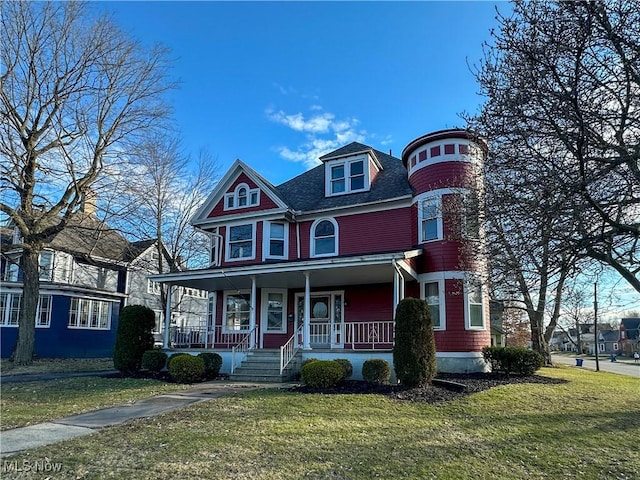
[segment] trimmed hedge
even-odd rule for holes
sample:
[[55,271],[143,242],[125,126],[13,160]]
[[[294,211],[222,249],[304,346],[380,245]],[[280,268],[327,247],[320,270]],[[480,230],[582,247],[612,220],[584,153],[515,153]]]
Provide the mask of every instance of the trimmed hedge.
[[344,376],[345,370],[341,364],[332,360],[316,360],[311,362],[307,362],[301,369],[301,378],[303,382],[310,387],[320,389],[333,387],[342,381]]
[[336,359],[332,361],[339,363],[342,367],[344,372],[343,376],[343,380],[345,380],[352,376],[353,372],[353,366],[351,362],[347,359]]
[[173,379],[178,383],[193,383],[202,379],[205,371],[205,361],[200,357],[185,354],[172,359],[169,366],[169,372]]
[[145,351],[142,357],[141,364],[142,368],[145,369],[156,372],[160,372],[164,367],[166,363],[168,357],[166,353],[161,350],[157,349],[153,349]]
[[183,356],[192,356],[188,353],[184,352],[179,352],[181,353],[175,353],[173,354],[168,358],[166,366],[167,370],[169,370],[172,362],[176,359]]
[[520,347],[484,347],[482,351],[484,360],[490,365],[492,373],[514,374],[527,376],[532,375],[544,365],[544,358],[539,352]]
[[197,356],[203,359],[205,367],[204,375],[206,379],[213,379],[217,378],[222,365],[222,358],[219,354],[211,352],[202,352]]
[[118,370],[127,373],[135,373],[139,371],[141,367],[142,357],[145,352],[153,348],[154,342],[152,331],[155,325],[155,312],[146,306],[138,305],[131,305],[123,308],[120,313],[117,331],[113,358],[114,362],[114,367]]
[[390,378],[391,370],[389,363],[385,360],[381,359],[371,359],[365,361],[362,368],[362,375],[364,380],[373,383],[383,384],[388,382]]

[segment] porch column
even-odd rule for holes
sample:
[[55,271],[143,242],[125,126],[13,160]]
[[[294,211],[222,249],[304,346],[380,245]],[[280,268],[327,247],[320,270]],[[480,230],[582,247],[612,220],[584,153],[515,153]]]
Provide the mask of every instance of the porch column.
[[304,272],[305,278],[304,310],[303,327],[303,349],[308,350],[310,349],[310,272]]
[[[251,275],[251,282],[252,280],[251,289],[251,297],[250,320],[250,326],[249,324],[250,332],[254,330],[256,326],[256,308],[257,302],[256,295],[257,291],[256,284],[256,277]],[[256,344],[256,332],[253,333],[250,339],[250,347],[251,349],[255,348]]]
[[172,284],[167,284],[166,301],[166,305],[164,319],[164,324],[163,347],[165,349],[169,347],[169,335],[171,319],[171,312],[172,290]]

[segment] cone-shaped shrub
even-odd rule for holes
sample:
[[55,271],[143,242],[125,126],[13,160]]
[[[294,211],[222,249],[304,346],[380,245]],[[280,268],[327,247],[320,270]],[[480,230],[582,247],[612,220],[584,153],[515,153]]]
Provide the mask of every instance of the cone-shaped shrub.
[[407,298],[399,302],[396,312],[395,329],[395,342],[393,352],[393,359],[396,375],[401,384],[411,387],[423,386],[429,384],[436,374],[436,349],[430,312],[426,301],[413,298]]
[[121,311],[116,336],[116,342],[114,352],[114,367],[118,370],[128,373],[134,373],[140,370],[142,359],[144,352],[153,348],[154,342],[152,331],[155,325],[155,312],[146,306],[138,305],[125,306]]

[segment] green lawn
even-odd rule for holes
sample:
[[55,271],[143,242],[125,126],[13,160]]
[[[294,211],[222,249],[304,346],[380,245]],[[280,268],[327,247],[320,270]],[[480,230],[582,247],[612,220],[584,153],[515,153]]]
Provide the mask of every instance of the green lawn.
[[0,360],[0,375],[40,374],[45,373],[74,372],[82,372],[91,371],[110,370],[114,369],[112,358],[93,358],[89,359],[36,359],[29,365],[24,366],[20,365],[15,365],[12,361],[5,359]]
[[[217,399],[149,419],[141,419],[123,426],[108,428],[91,436],[31,451],[28,458],[62,462],[62,472],[54,478],[215,478],[288,479],[295,478],[334,479],[406,478],[415,479],[607,479],[628,480],[640,478],[640,382],[634,378],[569,368],[543,369],[542,375],[567,379],[569,383],[548,385],[526,384],[502,386],[452,402],[435,405],[407,403],[375,395],[306,395],[274,390],[251,391],[238,396]],[[25,454],[9,457],[22,460]]]
[[43,422],[104,407],[121,404],[166,392],[184,389],[186,386],[144,379],[127,379],[92,377],[77,377],[72,378],[33,382],[5,383],[0,384],[0,429],[4,430]]

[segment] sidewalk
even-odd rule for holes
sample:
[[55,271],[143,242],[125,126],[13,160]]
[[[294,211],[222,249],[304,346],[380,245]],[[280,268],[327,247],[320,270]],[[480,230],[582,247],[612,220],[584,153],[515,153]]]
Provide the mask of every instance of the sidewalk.
[[[150,417],[198,403],[243,391],[264,388],[288,388],[294,383],[252,383],[220,381],[212,381],[194,385],[190,388],[182,391],[150,397],[133,403],[106,408],[45,423],[0,432],[0,458],[27,450],[78,437],[90,435],[102,428],[122,424],[134,419]],[[68,377],[74,374],[62,374]]]

